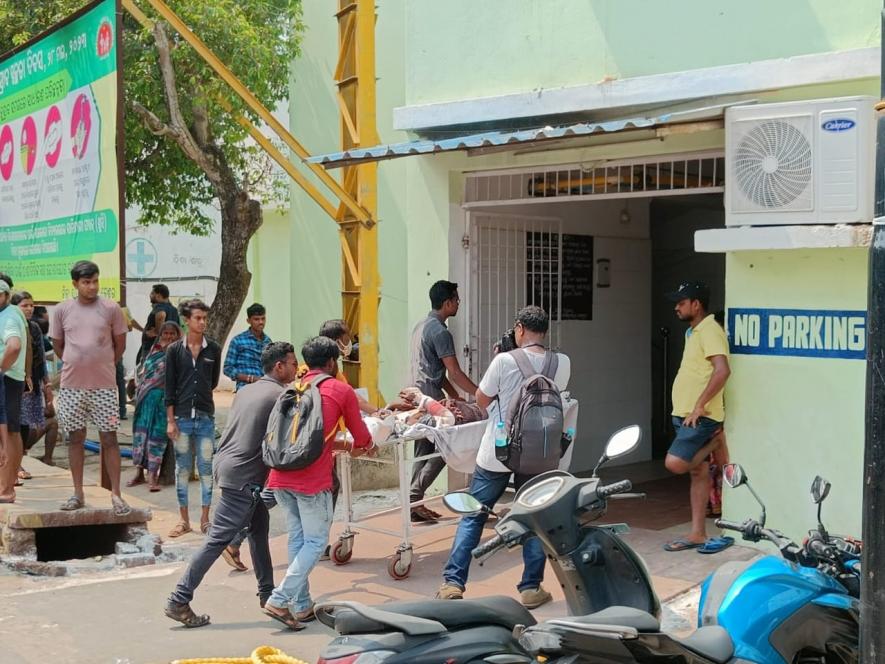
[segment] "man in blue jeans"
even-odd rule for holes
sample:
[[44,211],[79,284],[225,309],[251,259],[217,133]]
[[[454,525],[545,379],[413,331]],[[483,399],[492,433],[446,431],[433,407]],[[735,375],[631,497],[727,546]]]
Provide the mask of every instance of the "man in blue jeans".
[[[358,399],[352,387],[334,378],[337,374],[340,350],[336,342],[326,337],[314,337],[302,347],[302,358],[310,370],[300,381],[316,384],[321,401],[324,443],[321,454],[313,463],[302,469],[294,470],[271,469],[266,486],[274,491],[275,498],[287,517],[289,566],[282,581],[273,591],[263,608],[264,613],[293,630],[301,629],[303,623],[314,619],[314,605],[310,595],[309,576],[327,545],[333,515],[332,488],[333,449],[345,450],[355,457],[368,452],[374,447],[370,433],[361,418]],[[340,417],[352,436],[354,442],[335,442]]]
[[[512,472],[496,458],[494,447],[494,429],[497,422],[503,418],[513,398],[519,392],[524,377],[511,353],[497,353],[482,379],[476,392],[477,404],[488,409],[489,419],[477,457],[477,462],[470,488],[471,495],[492,509],[506,489]],[[461,599],[465,590],[473,549],[479,544],[488,513],[480,513],[475,515],[465,516],[460,521],[448,562],[443,572],[444,582],[435,596],[440,599]],[[538,372],[542,370],[548,351],[545,346],[550,317],[539,306],[526,306],[518,314],[513,328],[517,347],[524,349],[531,363]],[[522,604],[531,610],[553,599],[541,585],[546,558],[540,542],[532,537],[522,547],[524,566],[523,576],[517,587]],[[566,389],[570,375],[570,359],[562,354],[558,354],[558,366],[554,380],[560,390]],[[514,486],[518,490],[533,476],[514,474]]]
[[209,514],[213,488],[212,465],[215,446],[215,435],[213,391],[218,383],[221,370],[221,348],[217,343],[205,337],[209,307],[197,298],[183,304],[181,312],[187,312],[186,320],[188,328],[186,337],[171,344],[167,350],[165,397],[167,409],[167,434],[173,445],[176,463],[176,488],[181,520],[168,535],[174,538],[191,531],[188,508],[188,486],[195,453],[201,486],[201,532],[206,533],[209,527]]

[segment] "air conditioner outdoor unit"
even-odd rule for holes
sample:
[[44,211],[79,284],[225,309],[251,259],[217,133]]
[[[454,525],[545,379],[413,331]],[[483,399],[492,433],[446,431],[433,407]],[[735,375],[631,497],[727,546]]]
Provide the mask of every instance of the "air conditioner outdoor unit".
[[876,124],[873,97],[848,97],[797,102],[730,107],[726,112],[726,188],[725,192],[726,226],[856,223],[871,223],[873,218]]

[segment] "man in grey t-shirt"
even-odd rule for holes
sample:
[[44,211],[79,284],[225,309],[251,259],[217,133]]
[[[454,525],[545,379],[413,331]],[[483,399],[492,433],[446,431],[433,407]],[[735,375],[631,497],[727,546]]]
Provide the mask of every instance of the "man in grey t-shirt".
[[[457,398],[458,394],[455,385],[470,395],[476,392],[477,387],[461,369],[457,359],[453,337],[446,325],[447,318],[457,315],[460,303],[456,283],[442,280],[433,284],[429,292],[432,309],[428,316],[417,324],[412,333],[410,349],[411,361],[411,384],[433,399]],[[414,463],[410,499],[412,503],[423,500],[426,491],[445,466],[444,460],[439,457]],[[440,515],[422,505],[411,509],[411,518],[413,522],[435,521]],[[434,453],[436,448],[430,440],[416,440],[414,454],[418,457]]]
[[268,542],[269,518],[267,509],[260,496],[268,471],[262,460],[262,443],[271,411],[280,393],[295,379],[298,367],[294,347],[285,341],[267,345],[260,356],[265,374],[259,380],[246,385],[237,393],[225,430],[214,458],[213,475],[222,492],[205,543],[192,559],[166,604],[165,615],[190,627],[199,627],[209,623],[209,615],[195,615],[190,606],[193,595],[208,570],[240,531],[247,525],[255,575],[258,582],[259,603],[262,608],[274,588],[273,571]]

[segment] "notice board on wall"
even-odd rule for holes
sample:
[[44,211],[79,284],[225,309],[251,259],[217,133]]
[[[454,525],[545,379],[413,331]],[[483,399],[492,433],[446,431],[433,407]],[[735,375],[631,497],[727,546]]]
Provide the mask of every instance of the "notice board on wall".
[[562,286],[561,303],[561,320],[592,320],[593,291],[594,287],[594,267],[593,236],[563,234],[561,256],[562,260],[561,279]]
[[527,280],[527,301],[544,308],[553,320],[592,320],[594,271],[593,236],[531,232],[526,234],[527,260],[526,272]]

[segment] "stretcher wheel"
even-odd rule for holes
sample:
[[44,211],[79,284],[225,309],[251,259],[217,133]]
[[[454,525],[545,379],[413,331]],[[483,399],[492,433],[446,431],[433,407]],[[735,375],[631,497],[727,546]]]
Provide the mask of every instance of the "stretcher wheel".
[[387,571],[392,578],[396,580],[401,580],[406,578],[409,576],[411,569],[411,563],[404,565],[401,559],[402,557],[399,551],[389,558],[388,562]]
[[351,560],[353,552],[352,543],[344,540],[338,540],[332,547],[330,551],[330,558],[335,565],[342,565],[346,564]]

